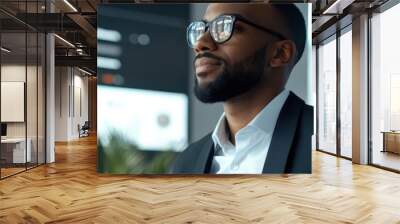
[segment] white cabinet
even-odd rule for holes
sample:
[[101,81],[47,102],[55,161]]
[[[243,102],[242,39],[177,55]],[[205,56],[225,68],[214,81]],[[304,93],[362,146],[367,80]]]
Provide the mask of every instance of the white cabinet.
[[1,144],[6,144],[10,146],[8,147],[13,147],[13,151],[12,156],[13,157],[12,162],[15,163],[21,163],[30,162],[33,160],[31,159],[32,155],[31,150],[32,146],[32,142],[30,138],[27,139],[27,143],[26,152],[25,149],[25,138],[7,138],[9,139],[5,139],[1,140]]

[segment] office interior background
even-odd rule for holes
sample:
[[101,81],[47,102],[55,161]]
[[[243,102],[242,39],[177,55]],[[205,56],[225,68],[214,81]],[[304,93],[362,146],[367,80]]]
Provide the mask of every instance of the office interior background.
[[[76,214],[83,211],[72,205],[74,199],[90,202],[89,196],[77,196],[78,190],[96,198],[97,194],[115,191],[111,185],[115,181],[122,183],[119,189],[130,190],[144,197],[154,197],[156,191],[167,194],[178,185],[185,186],[185,179],[173,179],[177,185],[168,184],[168,180],[141,179],[137,182],[131,178],[100,176],[96,173],[96,152],[97,88],[97,80],[115,85],[121,84],[118,65],[118,57],[107,57],[114,62],[115,67],[106,73],[97,73],[97,34],[97,6],[102,3],[150,3],[154,1],[74,0],[2,0],[0,4],[1,128],[2,138],[0,146],[0,215],[1,219],[16,220],[20,217],[34,217],[36,221],[63,220],[41,212],[32,212],[33,207],[52,206],[65,212],[64,218],[77,221]],[[310,1],[290,1],[311,3],[312,13],[312,79],[307,81],[312,90],[311,101],[315,103],[315,128],[313,160],[313,173],[311,177],[298,176],[279,179],[283,190],[272,189],[280,194],[287,190],[304,193],[304,200],[297,198],[295,203],[312,206],[308,203],[317,203],[317,196],[292,188],[290,184],[306,182],[310,190],[322,192],[319,198],[335,195],[349,196],[353,201],[341,204],[339,199],[335,199],[348,213],[333,204],[328,208],[329,201],[323,202],[318,219],[325,221],[350,222],[378,220],[382,223],[394,223],[400,220],[398,202],[392,200],[398,196],[400,165],[400,102],[397,97],[400,93],[400,67],[396,57],[400,47],[400,35],[397,24],[400,19],[400,3],[394,0],[314,0]],[[300,206],[288,206],[294,199],[289,196],[277,197],[288,202],[284,205],[278,203],[277,208],[285,208],[281,214],[292,211],[301,211],[304,215],[292,213],[291,220],[310,220],[318,215]],[[199,180],[200,184],[216,183],[209,188],[193,187],[192,191],[213,195],[213,190],[218,191],[217,183],[229,188],[236,180],[227,178],[220,180]],[[131,216],[116,208],[133,209],[135,202],[129,200],[115,205],[112,211],[132,220],[153,217],[153,221],[163,222],[142,210],[143,217]],[[225,206],[227,211],[235,211],[235,207],[220,202],[215,211],[201,210],[212,217],[227,221],[222,215],[230,216],[218,209]],[[235,177],[246,179],[248,184],[243,189],[251,190],[268,184],[268,178],[262,180],[248,177]],[[38,198],[59,201],[54,204],[26,202],[33,195]],[[193,122],[208,122],[210,127],[216,123],[201,116]],[[109,46],[119,45],[115,40],[105,40]],[[216,105],[208,109],[219,113],[221,109]],[[44,198],[44,188],[54,193]],[[185,220],[179,214],[168,219]],[[150,192],[142,194],[146,186],[152,188]],[[232,222],[247,220],[235,216]],[[112,214],[105,215],[103,220],[111,220]],[[104,197],[109,204],[116,199]],[[198,204],[193,204],[191,208],[201,209]],[[272,212],[269,217],[282,217]],[[200,196],[200,201],[210,202]],[[72,202],[64,205],[63,200]],[[237,193],[236,198],[244,198]],[[200,106],[193,102],[192,107]],[[127,198],[136,196],[122,195]]]

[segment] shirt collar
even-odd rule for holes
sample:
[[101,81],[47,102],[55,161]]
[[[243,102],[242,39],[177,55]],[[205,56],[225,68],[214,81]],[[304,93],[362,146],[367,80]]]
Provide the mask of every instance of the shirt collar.
[[229,141],[229,137],[227,131],[227,125],[225,117],[225,113],[223,113],[220,118],[212,134],[212,138],[215,145],[220,147],[224,149],[225,148],[229,147],[233,147],[233,144]]
[[273,132],[274,129],[281,110],[289,94],[288,90],[284,89],[284,90],[276,96],[249,122],[248,126],[256,127],[257,128],[263,131],[268,134]]
[[[262,131],[265,134],[272,134],[274,130],[279,114],[290,92],[285,89],[283,91],[273,98],[273,100],[268,103],[249,123],[246,127],[250,126]],[[220,147],[224,150],[228,147],[234,147],[230,141],[228,136],[225,115],[225,113],[223,113],[220,118],[212,134],[212,138],[215,145]]]

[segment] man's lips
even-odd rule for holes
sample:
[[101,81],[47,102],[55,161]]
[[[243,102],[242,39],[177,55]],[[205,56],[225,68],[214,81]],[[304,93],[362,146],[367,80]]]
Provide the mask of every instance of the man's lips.
[[215,69],[221,65],[221,63],[217,60],[209,58],[204,58],[206,57],[198,59],[195,62],[196,74],[200,76],[204,76],[208,72]]
[[217,60],[209,58],[203,57],[204,58],[200,58],[195,61],[195,67],[197,67],[205,65],[220,65],[221,63]]

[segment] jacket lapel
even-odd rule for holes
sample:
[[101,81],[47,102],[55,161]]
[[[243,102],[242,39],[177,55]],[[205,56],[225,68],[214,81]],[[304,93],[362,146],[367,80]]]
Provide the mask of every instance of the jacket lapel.
[[292,146],[293,141],[296,131],[298,122],[304,103],[303,101],[291,92],[280,112],[273,134],[269,149],[262,173],[284,173],[289,153]]
[[199,173],[201,174],[210,172],[212,161],[214,154],[214,149],[213,144],[214,144],[212,140],[211,135],[209,135],[198,150],[199,150],[193,169],[193,173]]

